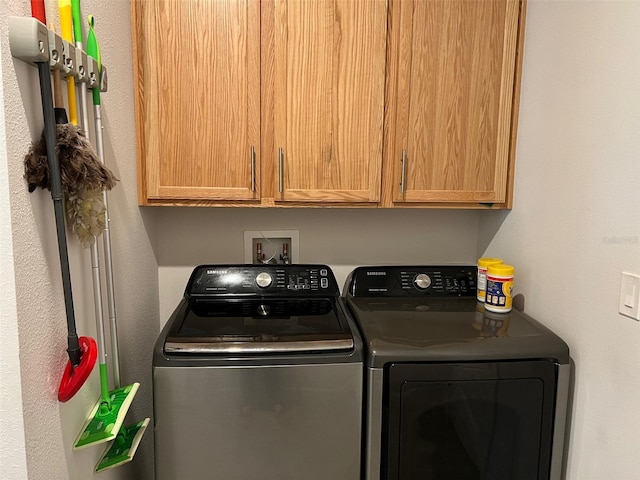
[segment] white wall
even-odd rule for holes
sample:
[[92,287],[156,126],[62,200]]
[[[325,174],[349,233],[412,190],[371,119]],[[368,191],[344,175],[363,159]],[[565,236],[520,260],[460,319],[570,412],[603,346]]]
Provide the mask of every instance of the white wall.
[[547,2],[532,0],[528,6],[517,158],[514,208],[509,214],[481,212],[480,253],[503,258],[516,266],[515,290],[525,295],[525,309],[567,340],[576,364],[575,393],[568,457],[568,480],[640,479],[640,407],[640,323],[617,314],[621,271],[640,273],[640,28],[640,2]]
[[[16,367],[15,350],[12,346],[17,328],[21,372],[11,371],[6,379],[3,371],[1,388],[3,394],[19,380],[22,388],[22,408],[17,401],[9,413],[23,410],[26,465],[30,480],[72,479],[83,480],[94,478],[93,469],[104,448],[95,446],[74,453],[72,445],[88,413],[99,397],[98,368],[94,369],[90,378],[76,396],[66,403],[58,403],[57,391],[66,360],[66,326],[52,202],[49,192],[39,191],[29,194],[24,179],[22,161],[32,139],[38,138],[42,130],[42,114],[36,69],[12,58],[9,49],[7,19],[9,15],[30,16],[29,3],[1,0],[3,14],[0,20],[0,49],[2,64],[3,119],[7,126],[2,144],[6,146],[0,177],[7,186],[10,215],[6,208],[8,198],[1,196],[3,277],[15,271],[15,291],[2,289],[3,333],[2,339],[3,367],[6,341],[10,367]],[[132,106],[133,102],[129,2],[115,1],[83,1],[83,14],[95,14],[103,60],[109,68],[109,92],[103,95],[103,117],[107,164],[121,180],[110,196],[110,206],[123,382],[139,381],[142,385],[132,405],[127,423],[150,416],[152,412],[151,387],[151,349],[158,332],[158,300],[157,267],[149,234],[154,227],[136,205],[135,130]],[[79,334],[96,337],[89,253],[70,237],[69,248],[77,328]],[[152,434],[146,434],[134,463],[99,475],[102,480],[153,478]],[[48,21],[58,24],[57,2],[49,0],[47,4]],[[18,454],[15,460],[17,479],[24,470]],[[9,438],[20,438],[19,421],[13,420],[16,429]],[[11,330],[5,341],[4,328],[6,322]],[[4,322],[5,303],[9,320]],[[12,242],[5,249],[7,234]],[[10,288],[12,278],[3,279]],[[14,447],[20,454],[19,442]]]
[[[26,457],[21,393],[18,333],[18,323],[16,307],[16,295],[14,275],[13,246],[10,209],[9,184],[7,170],[7,154],[5,136],[6,136],[4,116],[0,115],[0,284],[0,355],[0,378],[2,382],[0,390],[0,431],[4,432],[0,439],[0,462],[4,475],[11,479],[22,480],[27,478]],[[0,88],[0,111],[4,111],[3,92]],[[0,78],[2,78],[2,66],[0,62]],[[0,45],[0,56],[2,51],[2,45]]]

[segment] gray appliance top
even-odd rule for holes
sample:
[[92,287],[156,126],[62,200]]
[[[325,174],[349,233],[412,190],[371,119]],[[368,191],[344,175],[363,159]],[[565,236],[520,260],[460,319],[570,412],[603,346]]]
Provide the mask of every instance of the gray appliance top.
[[285,357],[291,359],[298,355],[318,354],[330,361],[333,353],[349,361],[360,355],[356,351],[361,343],[354,335],[349,316],[345,314],[334,275],[327,265],[202,265],[195,268],[188,282],[184,296],[164,328],[156,348],[156,359],[173,360],[181,364],[181,360],[209,359],[233,358],[250,363],[251,357]]
[[565,342],[551,331],[526,314],[516,311],[498,314],[484,310],[483,304],[477,302],[475,283],[476,267],[444,266],[432,267],[423,266],[359,267],[350,274],[345,287],[345,299],[348,309],[358,324],[364,341],[367,366],[381,368],[391,362],[421,362],[428,361],[447,362],[512,360],[519,359],[554,359],[560,363],[569,363],[569,349]]

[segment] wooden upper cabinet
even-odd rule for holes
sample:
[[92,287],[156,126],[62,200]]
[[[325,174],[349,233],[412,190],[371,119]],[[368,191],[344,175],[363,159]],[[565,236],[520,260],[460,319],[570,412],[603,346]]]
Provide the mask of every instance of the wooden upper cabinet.
[[520,2],[516,0],[490,0],[474,1],[390,0],[388,84],[388,106],[385,137],[385,181],[391,190],[391,201],[396,205],[424,202],[481,203],[507,203],[513,113],[518,104],[514,100],[517,66],[516,56],[519,37]]
[[441,206],[467,208],[493,203],[493,208],[511,207],[513,166],[525,0],[132,0],[132,24],[138,159],[139,203],[147,205],[187,205],[431,207]]
[[136,96],[136,120],[138,131],[139,201],[144,205],[159,200],[226,200],[241,201],[260,199],[260,0],[229,0],[221,1],[199,0],[180,1],[170,0],[132,0],[133,43]]
[[387,0],[307,0],[303,1],[275,0],[274,37],[274,179],[277,183],[274,195],[276,201],[342,203],[379,202],[381,186],[387,11]]

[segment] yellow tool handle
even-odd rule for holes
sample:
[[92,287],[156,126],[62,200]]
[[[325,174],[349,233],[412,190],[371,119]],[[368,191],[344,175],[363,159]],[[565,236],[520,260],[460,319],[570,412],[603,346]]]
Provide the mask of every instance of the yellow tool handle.
[[[72,11],[71,0],[59,0],[58,4],[59,6],[61,30],[61,35],[63,39],[73,44],[73,32]],[[76,99],[75,80],[71,75],[67,79],[67,89],[69,108],[69,119],[72,124],[78,125]]]

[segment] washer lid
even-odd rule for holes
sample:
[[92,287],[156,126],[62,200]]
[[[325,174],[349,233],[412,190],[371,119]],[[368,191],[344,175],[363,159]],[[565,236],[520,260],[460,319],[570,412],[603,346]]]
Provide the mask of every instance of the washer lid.
[[283,352],[310,352],[348,350],[354,349],[354,342],[348,325],[338,309],[334,298],[264,298],[190,299],[177,314],[173,327],[168,333],[164,349],[166,353],[209,354],[213,353],[260,354]]
[[463,297],[417,298],[413,297],[397,298],[353,297],[347,295],[347,304],[361,330],[367,353],[367,364],[372,367],[381,367],[390,362],[451,361],[471,361],[546,358],[555,359],[561,363],[569,363],[569,351],[566,343],[548,329],[524,313],[513,311],[508,313],[496,314],[484,310],[483,304],[476,302],[475,298]]

